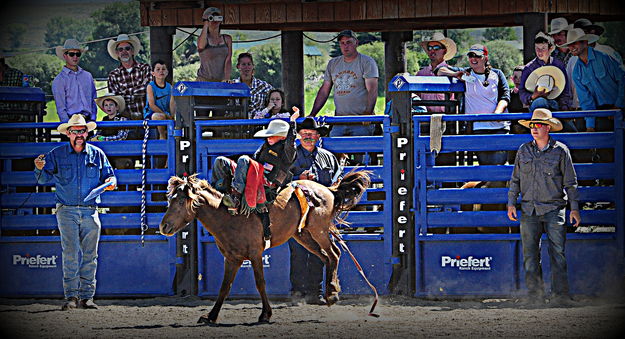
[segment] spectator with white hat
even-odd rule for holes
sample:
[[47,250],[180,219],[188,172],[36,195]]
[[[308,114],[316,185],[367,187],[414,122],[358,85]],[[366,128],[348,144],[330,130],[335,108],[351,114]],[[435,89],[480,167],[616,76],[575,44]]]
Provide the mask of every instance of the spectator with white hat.
[[569,25],[566,18],[559,17],[551,20],[550,26],[551,30],[547,33],[553,38],[556,47],[551,54],[552,57],[559,59],[562,63],[566,65],[568,61],[572,56],[566,46],[560,46],[566,42],[567,33],[569,29]]
[[57,57],[65,62],[63,69],[55,78],[52,83],[52,92],[54,97],[58,115],[61,122],[68,122],[71,116],[75,114],[82,114],[89,121],[95,121],[97,116],[97,108],[94,100],[96,97],[96,90],[92,74],[78,66],[81,56],[89,49],[82,45],[75,39],[67,39],[63,46],[57,46],[55,50]]

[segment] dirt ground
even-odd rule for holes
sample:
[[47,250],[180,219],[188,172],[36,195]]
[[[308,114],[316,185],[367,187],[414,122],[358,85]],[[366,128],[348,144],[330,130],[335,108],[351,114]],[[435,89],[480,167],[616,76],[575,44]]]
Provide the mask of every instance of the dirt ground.
[[104,299],[96,300],[100,307],[96,310],[60,310],[62,300],[40,299],[0,299],[1,330],[4,338],[66,338],[73,337],[96,338],[221,338],[234,337],[257,338],[388,338],[411,337],[485,338],[489,337],[506,338],[538,337],[573,338],[622,338],[625,318],[625,300],[585,299],[575,301],[573,307],[563,308],[544,306],[533,308],[521,307],[516,300],[506,299],[468,300],[463,301],[429,300],[399,297],[382,297],[375,311],[380,317],[367,316],[373,299],[365,297],[353,298],[346,297],[333,307],[290,303],[284,300],[272,300],[273,316],[270,324],[255,323],[261,311],[259,300],[226,300],[217,324],[212,326],[196,324],[198,318],[209,311],[214,301],[192,297],[160,297],[142,299]]

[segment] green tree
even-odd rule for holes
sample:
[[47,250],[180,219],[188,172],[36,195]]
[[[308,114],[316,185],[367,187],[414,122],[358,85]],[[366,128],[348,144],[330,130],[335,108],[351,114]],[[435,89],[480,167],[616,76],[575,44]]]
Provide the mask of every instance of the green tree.
[[486,41],[502,40],[506,41],[510,41],[517,40],[516,33],[512,27],[495,27],[493,28],[487,28],[484,33],[483,36]]
[[27,26],[23,24],[19,23],[14,23],[7,25],[6,30],[9,39],[9,46],[8,44],[9,49],[14,50],[18,49],[21,45],[22,39],[27,30]]
[[625,31],[625,21],[619,21],[617,22],[609,22],[601,23],[601,25],[605,27],[605,33],[601,37],[599,41],[600,44],[606,44],[612,47],[623,56],[625,56],[625,35],[621,32]]
[[493,68],[501,69],[506,77],[511,75],[515,66],[522,64],[522,53],[514,47],[505,41],[499,40],[486,42],[485,44],[489,52],[489,60]]
[[[93,23],[92,19],[77,19],[73,17],[65,16],[57,16],[49,20],[46,25],[45,42],[47,46],[52,47],[62,45],[64,44],[65,40],[74,38],[82,43],[91,39]],[[54,50],[52,48],[50,53],[54,54]]]
[[385,80],[384,52],[384,43],[379,41],[357,47],[360,54],[361,53],[367,55],[373,58],[376,63],[378,67],[379,74],[378,83],[378,96],[384,95],[384,91],[386,87]]
[[48,54],[29,54],[18,57],[14,57],[7,59],[8,65],[21,71],[25,74],[32,75],[32,87],[40,87],[47,94],[51,94],[51,83],[56,76],[61,70],[64,64],[65,63],[55,56]]

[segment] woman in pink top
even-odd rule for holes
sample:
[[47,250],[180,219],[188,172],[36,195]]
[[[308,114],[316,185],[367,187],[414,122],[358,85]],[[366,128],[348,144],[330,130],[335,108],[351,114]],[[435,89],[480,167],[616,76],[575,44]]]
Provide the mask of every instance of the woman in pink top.
[[232,64],[231,58],[232,56],[232,39],[230,35],[224,34],[220,34],[220,25],[223,20],[220,9],[213,7],[206,9],[203,15],[203,26],[202,31],[198,40],[198,50],[200,58],[200,67],[197,74],[197,81],[221,82],[230,79]]

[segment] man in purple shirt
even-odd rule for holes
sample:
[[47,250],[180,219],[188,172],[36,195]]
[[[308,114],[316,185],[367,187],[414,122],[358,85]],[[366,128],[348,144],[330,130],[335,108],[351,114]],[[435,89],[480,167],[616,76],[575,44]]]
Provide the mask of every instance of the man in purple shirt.
[[62,70],[55,78],[52,83],[52,91],[55,101],[58,115],[61,122],[67,122],[72,115],[79,113],[85,116],[88,121],[95,121],[97,114],[97,107],[95,103],[96,94],[96,90],[93,78],[91,74],[78,66],[81,57],[86,51],[88,47],[82,47],[76,39],[67,39],[63,46],[56,46],[56,55],[66,63]]
[[[427,54],[430,60],[430,64],[424,67],[417,72],[416,76],[435,76],[432,70],[442,66],[448,66],[445,61],[452,59],[457,51],[456,43],[451,39],[445,37],[442,33],[436,32],[432,37],[421,42],[421,46]],[[440,101],[445,100],[445,94],[441,93],[419,93],[421,100],[436,100]],[[428,106],[427,108],[428,112],[433,112],[440,113],[445,112],[445,106]]]

